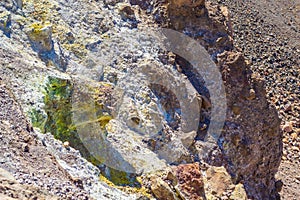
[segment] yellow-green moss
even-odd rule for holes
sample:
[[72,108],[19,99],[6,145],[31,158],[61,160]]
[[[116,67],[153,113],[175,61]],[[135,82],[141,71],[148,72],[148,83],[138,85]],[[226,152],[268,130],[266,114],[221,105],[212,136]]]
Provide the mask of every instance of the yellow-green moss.
[[46,27],[51,25],[51,23],[47,21],[48,22],[42,23],[34,23],[29,26],[32,30],[32,33],[35,34],[39,34],[43,31],[41,30]]
[[50,77],[46,89],[46,93],[44,98],[45,108],[48,117],[45,126],[45,130],[49,132],[53,133],[54,136],[62,141],[67,141],[72,142],[73,136],[77,134],[75,133],[76,127],[72,124],[71,113],[71,108],[72,108],[70,100],[71,98],[72,86],[69,80],[65,80],[52,77]]
[[33,126],[33,127],[37,127],[38,128],[43,132],[44,132],[44,129],[47,116],[46,116],[42,113],[43,112],[35,109],[34,109],[29,112],[29,116],[31,120],[31,122]]
[[70,44],[66,43],[62,45],[64,46],[63,47],[68,50],[70,51],[79,58],[82,58],[86,56],[87,54],[87,50],[83,44],[76,43]]
[[[35,110],[31,111],[31,116],[34,126],[40,128],[44,133],[51,132],[56,139],[69,142],[71,146],[80,151],[81,155],[96,166],[101,166],[103,158],[100,158],[92,156],[83,144],[77,132],[76,127],[72,122],[72,112],[73,114],[71,98],[72,99],[73,86],[70,80],[57,78],[58,77],[50,77],[46,85],[44,97],[45,108],[44,109],[47,116],[43,115],[43,113]],[[145,188],[141,187],[141,183],[137,180],[135,175],[113,169],[108,167],[108,173],[100,176],[100,179],[105,182],[124,191],[132,193],[143,193],[145,196],[148,195]],[[106,131],[106,126],[112,118],[112,116],[103,112],[102,108],[96,105],[95,109],[97,120],[92,123],[98,122],[103,130]],[[109,89],[108,85],[102,85],[104,90]],[[98,94],[102,92],[95,89],[96,90],[88,90],[93,91]],[[95,104],[97,95],[94,94]],[[78,109],[87,109],[83,107]]]
[[35,20],[42,21],[48,21],[56,15],[57,15],[57,11],[54,8],[54,6],[50,1],[46,0],[38,0],[40,1],[32,0],[23,0],[23,6],[25,10],[28,7],[34,6],[34,12],[30,13],[30,17],[34,18]]
[[105,127],[109,122],[112,118],[111,116],[107,115],[103,116],[102,115],[99,119],[98,117],[98,122],[99,122],[102,129],[106,128]]
[[[100,181],[104,182],[108,185],[115,188],[120,189],[120,190],[130,194],[140,194],[146,197],[151,198],[152,198],[151,191],[143,186],[142,185],[142,179],[139,177],[136,178],[136,181],[141,185],[138,187],[120,186],[119,184],[115,184],[112,180],[110,180],[106,177],[101,174],[99,178],[100,180]],[[118,178],[117,181],[115,176],[114,181],[120,182],[120,180]],[[118,176],[121,176],[119,175],[121,174],[117,173]],[[122,181],[124,181],[122,177],[121,180]]]
[[128,173],[111,168],[110,171],[110,181],[115,184],[118,185],[123,186],[131,184],[131,181]]

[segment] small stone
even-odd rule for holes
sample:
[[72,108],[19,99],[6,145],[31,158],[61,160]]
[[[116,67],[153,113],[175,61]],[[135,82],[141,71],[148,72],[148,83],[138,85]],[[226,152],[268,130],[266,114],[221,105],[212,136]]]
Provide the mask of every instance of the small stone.
[[288,143],[288,138],[283,138],[282,142],[283,140],[283,143]]
[[69,142],[67,141],[66,140],[63,144],[63,145],[65,148],[69,148]]
[[296,133],[292,133],[291,136],[293,140],[296,140],[298,136],[298,134]]
[[292,149],[294,151],[298,151],[296,152],[300,151],[299,147],[293,146]]
[[286,156],[282,156],[282,160],[287,160]]
[[[176,174],[176,176],[178,180],[178,191],[180,191],[181,195],[182,198],[183,196],[183,199],[201,199],[205,194],[204,190],[204,186],[202,174],[200,170],[199,163],[194,163],[192,164],[182,164],[176,167],[173,167],[173,169]],[[168,198],[163,198],[166,199]]]
[[254,100],[256,97],[256,93],[254,89],[250,89],[249,93],[249,97],[248,95],[247,100]]
[[202,105],[202,106],[204,109],[208,109],[212,107],[212,105],[209,99],[203,95],[201,95]]
[[184,146],[188,148],[189,147],[190,147],[192,143],[193,143],[195,138],[197,135],[198,134],[194,131],[188,133],[184,133],[181,139],[182,142]]
[[235,189],[232,193],[229,199],[232,200],[246,200],[248,199],[243,185],[241,184],[237,184],[239,185],[236,185]]
[[279,180],[275,182],[275,187],[277,192],[280,192],[281,191],[283,186],[283,182],[280,180]]
[[210,167],[206,172],[206,177],[207,182],[205,182],[205,185],[208,185],[210,189],[204,193],[210,193],[214,196],[218,196],[219,197],[227,190],[229,185],[233,185],[232,184],[231,178],[227,171],[224,167]]
[[228,190],[234,190],[235,189],[235,185],[234,184],[230,184],[232,185],[229,185]]
[[268,73],[271,74],[274,72],[272,69],[268,69]]
[[118,9],[123,20],[128,20],[126,19],[134,20],[136,19],[134,11],[130,5],[125,3],[119,3],[118,8]]
[[288,133],[292,132],[293,130],[292,124],[288,122],[287,122],[282,126],[282,130]]
[[[220,8],[221,9],[221,12],[224,16],[228,18],[229,17],[229,11],[228,8],[226,6],[222,6]],[[246,64],[247,64],[247,61],[250,62],[250,61],[246,60]],[[250,63],[249,63],[250,64]]]
[[206,130],[207,126],[208,125],[204,124],[200,127],[201,132],[202,131]]
[[241,108],[239,106],[235,105],[232,107],[233,114],[234,113],[236,115],[240,115],[241,111]]
[[166,182],[164,182],[161,178],[157,177],[153,177],[151,180],[151,190],[155,196],[156,198],[161,199],[176,199],[175,194]]
[[225,42],[226,41],[226,37],[220,37],[216,40],[216,44],[221,44]]
[[51,52],[54,48],[54,44],[52,38],[52,25],[48,22],[43,23],[45,24],[38,23],[34,23],[29,26],[26,31],[27,34],[31,41],[33,49],[39,53],[47,53]]
[[22,147],[24,152],[29,152],[29,148],[28,144],[23,144],[23,146]]
[[24,142],[27,143],[32,140],[31,136],[27,135],[25,135],[24,138]]
[[178,180],[175,173],[173,171],[169,171],[166,176],[166,180],[170,181],[173,186],[176,186],[178,184]]
[[288,104],[284,105],[284,111],[287,111],[285,112],[290,111],[292,110],[292,106],[289,102]]

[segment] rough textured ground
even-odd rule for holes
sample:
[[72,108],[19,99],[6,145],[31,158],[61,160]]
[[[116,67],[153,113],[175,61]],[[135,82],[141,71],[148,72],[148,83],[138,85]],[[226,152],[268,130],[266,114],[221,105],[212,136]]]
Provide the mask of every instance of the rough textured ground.
[[[0,136],[1,144],[0,151],[2,155],[0,165],[3,168],[11,172],[16,177],[18,177],[18,181],[23,184],[34,185],[38,186],[44,189],[53,191],[53,193],[58,194],[63,198],[70,199],[87,199],[87,193],[81,193],[75,184],[71,182],[67,174],[59,166],[55,159],[43,148],[41,148],[42,144],[35,139],[36,135],[33,134],[32,129],[26,120],[25,117],[9,91],[5,85],[1,82],[0,93],[1,109],[0,124],[1,132]],[[18,198],[17,193],[21,191],[16,190],[14,195],[5,194],[9,197]],[[35,197],[29,196],[19,196],[19,199],[33,198]],[[42,198],[39,195],[38,198]]]
[[284,148],[282,160],[277,177],[283,181],[283,188],[281,194],[281,199],[299,199],[300,195],[300,184],[299,180],[300,170],[300,76],[300,1],[238,1],[240,0],[227,1],[219,0],[218,3],[225,5],[230,9],[234,33],[234,39],[236,47],[242,50],[248,60],[251,64],[251,69],[265,78],[268,98],[269,101],[275,104],[282,120],[282,128],[284,132],[284,139],[283,137]]

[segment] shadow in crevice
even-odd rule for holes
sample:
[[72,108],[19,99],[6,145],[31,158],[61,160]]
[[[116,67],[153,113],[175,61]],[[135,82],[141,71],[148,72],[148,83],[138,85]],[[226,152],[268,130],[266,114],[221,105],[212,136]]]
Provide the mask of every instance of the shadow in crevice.
[[151,90],[155,95],[158,99],[163,111],[164,117],[170,127],[174,130],[178,130],[180,122],[180,118],[179,115],[181,115],[181,111],[180,104],[175,94],[174,93],[163,86],[158,84],[150,84],[150,86],[149,86]]
[[47,24],[35,23],[31,25],[30,26],[26,31],[26,33],[30,42],[31,47],[38,55],[41,60],[46,63],[47,66],[52,65],[59,69],[61,71],[65,72],[67,68],[69,57],[65,56],[63,51],[60,45],[59,41],[55,42],[53,41],[52,36],[52,27]]
[[210,114],[211,109],[210,106],[210,94],[208,89],[205,85],[205,82],[203,78],[193,66],[188,61],[181,57],[177,55],[176,58],[175,63],[181,72],[182,73],[187,76],[188,79],[193,86],[199,94],[201,97],[202,101],[201,112],[198,114],[200,115],[199,128],[197,131],[197,135],[196,140],[204,140],[205,137],[209,126],[211,117]]
[[56,52],[54,48],[48,51],[41,50],[41,49],[36,46],[40,45],[36,43],[38,42],[31,42],[32,49],[36,52],[37,52],[39,57],[47,66],[52,65],[53,65],[58,69],[63,72],[66,72],[69,58],[66,56],[64,54],[61,48],[59,43],[57,43],[59,51],[59,53]]

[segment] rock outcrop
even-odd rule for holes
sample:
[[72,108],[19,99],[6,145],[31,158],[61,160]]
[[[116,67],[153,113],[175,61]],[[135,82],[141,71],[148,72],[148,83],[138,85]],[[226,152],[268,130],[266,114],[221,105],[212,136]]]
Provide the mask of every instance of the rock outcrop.
[[[12,173],[18,182],[36,185],[61,198],[89,199],[142,199],[154,197],[160,199],[275,199],[277,195],[274,176],[278,168],[282,150],[280,124],[276,111],[266,100],[263,80],[256,74],[252,74],[242,54],[234,49],[229,11],[225,8],[200,0],[138,1],[105,1],[67,0],[17,1],[7,0],[0,3],[0,66],[0,89],[1,106],[0,125],[1,129],[0,166]],[[167,45],[161,42],[159,27],[168,28],[185,34],[204,47],[216,65],[224,82],[226,97],[226,118],[223,131],[214,143],[205,142],[205,137],[212,122],[212,92],[194,66],[182,57],[166,50]]]

